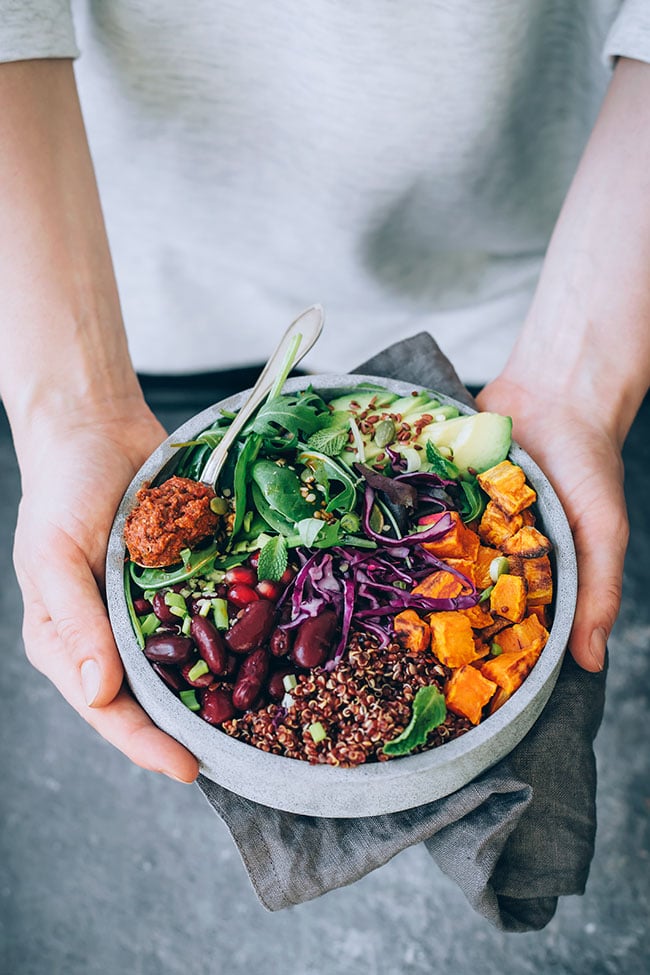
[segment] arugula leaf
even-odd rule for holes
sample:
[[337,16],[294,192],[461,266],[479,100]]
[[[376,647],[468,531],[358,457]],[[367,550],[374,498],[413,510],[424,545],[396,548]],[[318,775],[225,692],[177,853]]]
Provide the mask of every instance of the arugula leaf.
[[458,467],[444,456],[431,441],[427,441],[426,446],[426,455],[432,471],[439,476],[445,479],[458,480],[460,473]]
[[413,701],[411,721],[400,735],[384,744],[383,749],[384,753],[391,756],[402,756],[407,754],[417,747],[426,743],[429,733],[445,721],[447,711],[445,697],[436,686],[428,685],[418,690]]
[[261,550],[259,556],[257,571],[259,580],[265,579],[273,581],[279,581],[287,567],[288,562],[287,545],[285,538],[281,535],[277,535],[270,538],[265,544]]
[[251,430],[266,438],[277,436],[278,432],[286,430],[290,433],[310,435],[328,422],[330,415],[321,397],[311,391],[304,393],[281,395],[267,401],[262,405],[247,431]]

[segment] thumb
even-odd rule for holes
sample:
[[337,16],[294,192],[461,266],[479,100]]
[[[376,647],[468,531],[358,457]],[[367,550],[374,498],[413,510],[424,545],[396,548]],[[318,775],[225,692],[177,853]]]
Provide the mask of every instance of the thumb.
[[624,502],[614,515],[609,505],[609,511],[599,513],[591,509],[573,528],[578,565],[578,595],[574,622],[569,642],[569,649],[576,662],[587,671],[596,672],[603,669],[607,642],[620,608],[624,560],[629,532]]
[[33,624],[49,624],[59,639],[48,643],[46,653],[40,653],[43,641],[25,640],[31,662],[53,682],[70,702],[100,708],[109,704],[119,693],[123,679],[123,670],[105,607],[92,571],[83,553],[69,538],[58,538],[56,568],[51,563],[41,571],[23,573],[17,563],[17,571],[25,599],[26,625],[33,634]]

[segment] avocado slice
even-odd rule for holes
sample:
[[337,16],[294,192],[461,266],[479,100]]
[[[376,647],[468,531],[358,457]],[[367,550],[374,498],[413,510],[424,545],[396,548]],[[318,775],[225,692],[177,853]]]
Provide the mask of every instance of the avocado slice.
[[432,423],[423,428],[417,440],[424,446],[428,440],[438,448],[445,447],[451,451],[451,459],[461,473],[480,473],[499,463],[506,458],[511,446],[512,422],[511,418],[494,413],[483,412]]
[[328,405],[336,411],[341,411],[355,415],[368,409],[374,397],[373,409],[380,411],[386,410],[398,397],[384,389],[358,388],[352,392],[330,400]]

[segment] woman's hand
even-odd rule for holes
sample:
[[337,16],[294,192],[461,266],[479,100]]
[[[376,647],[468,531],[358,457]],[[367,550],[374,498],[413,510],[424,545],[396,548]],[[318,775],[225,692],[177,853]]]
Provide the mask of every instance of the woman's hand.
[[68,702],[104,737],[137,764],[189,783],[198,775],[198,762],[183,746],[156,728],[132,697],[123,682],[123,671],[102,597],[107,540],[117,506],[127,486],[141,464],[167,434],[145,407],[138,413],[104,420],[88,415],[73,415],[46,428],[41,424],[28,445],[21,444],[23,495],[19,512],[14,551],[15,565],[24,600],[24,638],[26,653],[32,664],[52,681]]
[[575,541],[578,565],[578,598],[575,617],[569,643],[570,652],[578,664],[588,671],[600,671],[604,665],[606,643],[620,607],[624,559],[628,537],[628,525],[623,488],[623,469],[620,446],[602,423],[598,414],[585,415],[568,400],[546,400],[540,391],[528,390],[505,379],[499,378],[483,389],[478,399],[480,408],[513,416],[513,436],[531,455],[550,479],[566,511]]

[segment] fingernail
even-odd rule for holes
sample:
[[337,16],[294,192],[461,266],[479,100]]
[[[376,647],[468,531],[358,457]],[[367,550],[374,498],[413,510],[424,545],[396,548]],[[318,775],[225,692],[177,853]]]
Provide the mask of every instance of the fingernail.
[[192,784],[187,782],[188,781],[177,776],[168,770],[162,769],[161,772],[171,779],[182,784]]
[[603,670],[606,651],[607,639],[607,633],[604,628],[600,627],[592,632],[590,643],[590,651],[593,658],[597,665],[599,670]]
[[99,666],[94,659],[86,659],[81,666],[81,682],[84,696],[88,706],[92,706],[98,695],[100,689],[101,673]]

